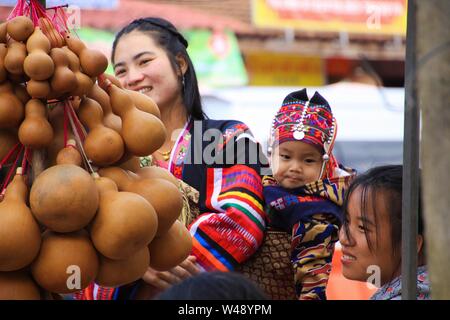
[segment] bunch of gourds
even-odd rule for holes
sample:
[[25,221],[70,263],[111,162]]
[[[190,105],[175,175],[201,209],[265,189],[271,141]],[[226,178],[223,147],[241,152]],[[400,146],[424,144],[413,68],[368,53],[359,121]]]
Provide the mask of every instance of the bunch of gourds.
[[188,256],[192,245],[192,240],[185,226],[177,220],[183,208],[183,202],[176,178],[165,170],[154,167],[140,168],[139,157],[152,154],[165,142],[166,134],[157,105],[144,94],[123,89],[114,77],[103,75],[109,61],[101,52],[89,49],[75,36],[58,32],[47,18],[40,18],[37,27],[29,17],[18,16],[0,25],[0,157],[2,165],[14,167],[17,163],[9,159],[15,146],[23,145],[25,162],[30,153],[45,151],[47,156],[46,169],[31,181],[20,166],[6,188],[0,206],[0,299],[41,299],[44,292],[67,294],[85,288],[94,281],[99,285],[113,287],[130,283],[142,277],[149,266],[162,271],[176,266]]

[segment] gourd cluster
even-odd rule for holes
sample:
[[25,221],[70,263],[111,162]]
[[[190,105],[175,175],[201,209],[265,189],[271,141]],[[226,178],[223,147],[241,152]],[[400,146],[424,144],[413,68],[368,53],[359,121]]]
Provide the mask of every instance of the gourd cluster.
[[[191,250],[192,240],[185,226],[177,220],[183,208],[183,200],[179,188],[179,181],[167,171],[156,167],[140,167],[139,157],[152,154],[165,142],[166,134],[157,105],[146,95],[122,88],[115,77],[103,75],[109,61],[101,52],[87,48],[83,42],[71,34],[61,35],[47,18],[40,18],[38,27],[27,17],[19,16],[0,25],[0,160],[4,158],[18,142],[32,152],[42,152],[46,154],[45,170],[31,182],[23,176],[22,168],[18,168],[0,203],[0,299],[41,299],[45,293],[69,294],[85,288],[94,281],[101,286],[114,287],[133,282],[141,278],[149,266],[160,271],[169,270],[185,259]],[[48,101],[59,101],[50,109]],[[14,165],[10,160],[3,165]]]

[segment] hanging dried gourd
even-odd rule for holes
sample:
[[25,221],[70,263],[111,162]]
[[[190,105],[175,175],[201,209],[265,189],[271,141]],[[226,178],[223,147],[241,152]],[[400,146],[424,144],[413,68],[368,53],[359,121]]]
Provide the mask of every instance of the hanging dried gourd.
[[164,143],[166,136],[166,130],[161,120],[152,114],[139,110],[135,105],[132,99],[127,92],[106,80],[103,84],[105,89],[110,97],[110,101],[113,112],[119,116],[122,120],[122,136],[126,146],[135,156],[146,156],[158,150]]
[[[69,233],[57,233],[47,230],[42,237],[42,246],[38,256],[31,266],[31,271],[34,279],[41,287],[50,292],[64,294],[75,292],[85,288],[94,280],[98,272],[99,262],[97,253],[93,246],[88,234],[85,230],[81,230]],[[73,275],[73,280],[70,279],[70,275]]]
[[171,269],[178,265],[188,257],[192,248],[192,239],[186,227],[179,221],[175,221],[169,230],[161,236],[155,238],[149,246],[150,254],[151,257],[150,266],[156,270],[162,271],[166,271]]
[[127,259],[148,245],[154,239],[158,225],[157,215],[151,204],[142,197],[134,193],[126,192],[119,192],[116,185],[112,180],[103,177],[99,177],[95,179],[100,195],[100,202],[97,214],[92,223],[90,229],[91,238],[97,250],[104,256],[111,259]]
[[31,212],[30,208],[27,206],[28,188],[25,183],[21,168],[19,168],[14,178],[7,188],[2,202],[0,202],[0,240],[0,272],[20,270],[30,264],[38,254],[41,243],[41,237],[39,227]]
[[75,165],[69,164],[52,166],[41,173],[33,183],[30,194],[30,204],[33,214],[37,220],[51,230],[58,232],[70,232],[82,229],[90,222],[95,215],[98,207],[99,199],[97,188],[91,176],[83,169]]

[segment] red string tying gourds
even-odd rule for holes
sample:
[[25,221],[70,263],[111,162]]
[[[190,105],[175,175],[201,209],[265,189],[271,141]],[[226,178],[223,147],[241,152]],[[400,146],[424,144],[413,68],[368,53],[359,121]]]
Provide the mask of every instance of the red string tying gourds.
[[24,153],[23,155],[21,167],[22,167],[22,175],[26,175],[27,170],[28,168],[29,160],[28,158],[30,153],[30,149],[27,147],[25,147]]
[[47,8],[47,12],[53,11],[53,14],[51,20],[52,23],[60,34],[69,33],[70,33],[70,30],[68,24],[67,25],[68,18],[64,9],[68,7],[68,5],[63,5],[61,6],[57,6],[49,8]]
[[39,18],[44,17],[50,20],[47,14],[45,9],[38,0],[29,0],[27,1],[23,0],[18,0],[16,5],[10,15],[8,16],[7,21],[8,21],[18,16],[29,16],[33,22],[36,27],[39,22]]
[[0,169],[1,169],[14,153],[19,146],[21,144],[18,142],[15,146],[10,149],[6,156],[4,156],[2,160],[0,162]]
[[18,163],[21,155],[24,149],[24,147],[25,146],[21,145],[20,150],[17,155],[10,169],[9,170],[5,180],[3,181],[1,189],[0,196],[3,197],[5,193],[6,188],[10,181],[18,166]]

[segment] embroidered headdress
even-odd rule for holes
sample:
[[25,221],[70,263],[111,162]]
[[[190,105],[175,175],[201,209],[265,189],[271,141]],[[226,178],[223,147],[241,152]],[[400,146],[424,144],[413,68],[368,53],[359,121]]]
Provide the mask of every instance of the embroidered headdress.
[[316,91],[310,100],[307,95],[306,89],[302,89],[291,93],[287,95],[282,104],[273,121],[270,140],[269,144],[272,149],[276,146],[284,142],[291,141],[301,141],[312,145],[318,148],[323,154],[324,165],[322,169],[321,178],[325,175],[332,176],[334,169],[338,165],[332,154],[333,147],[337,131],[337,124],[330,107],[327,101]]

